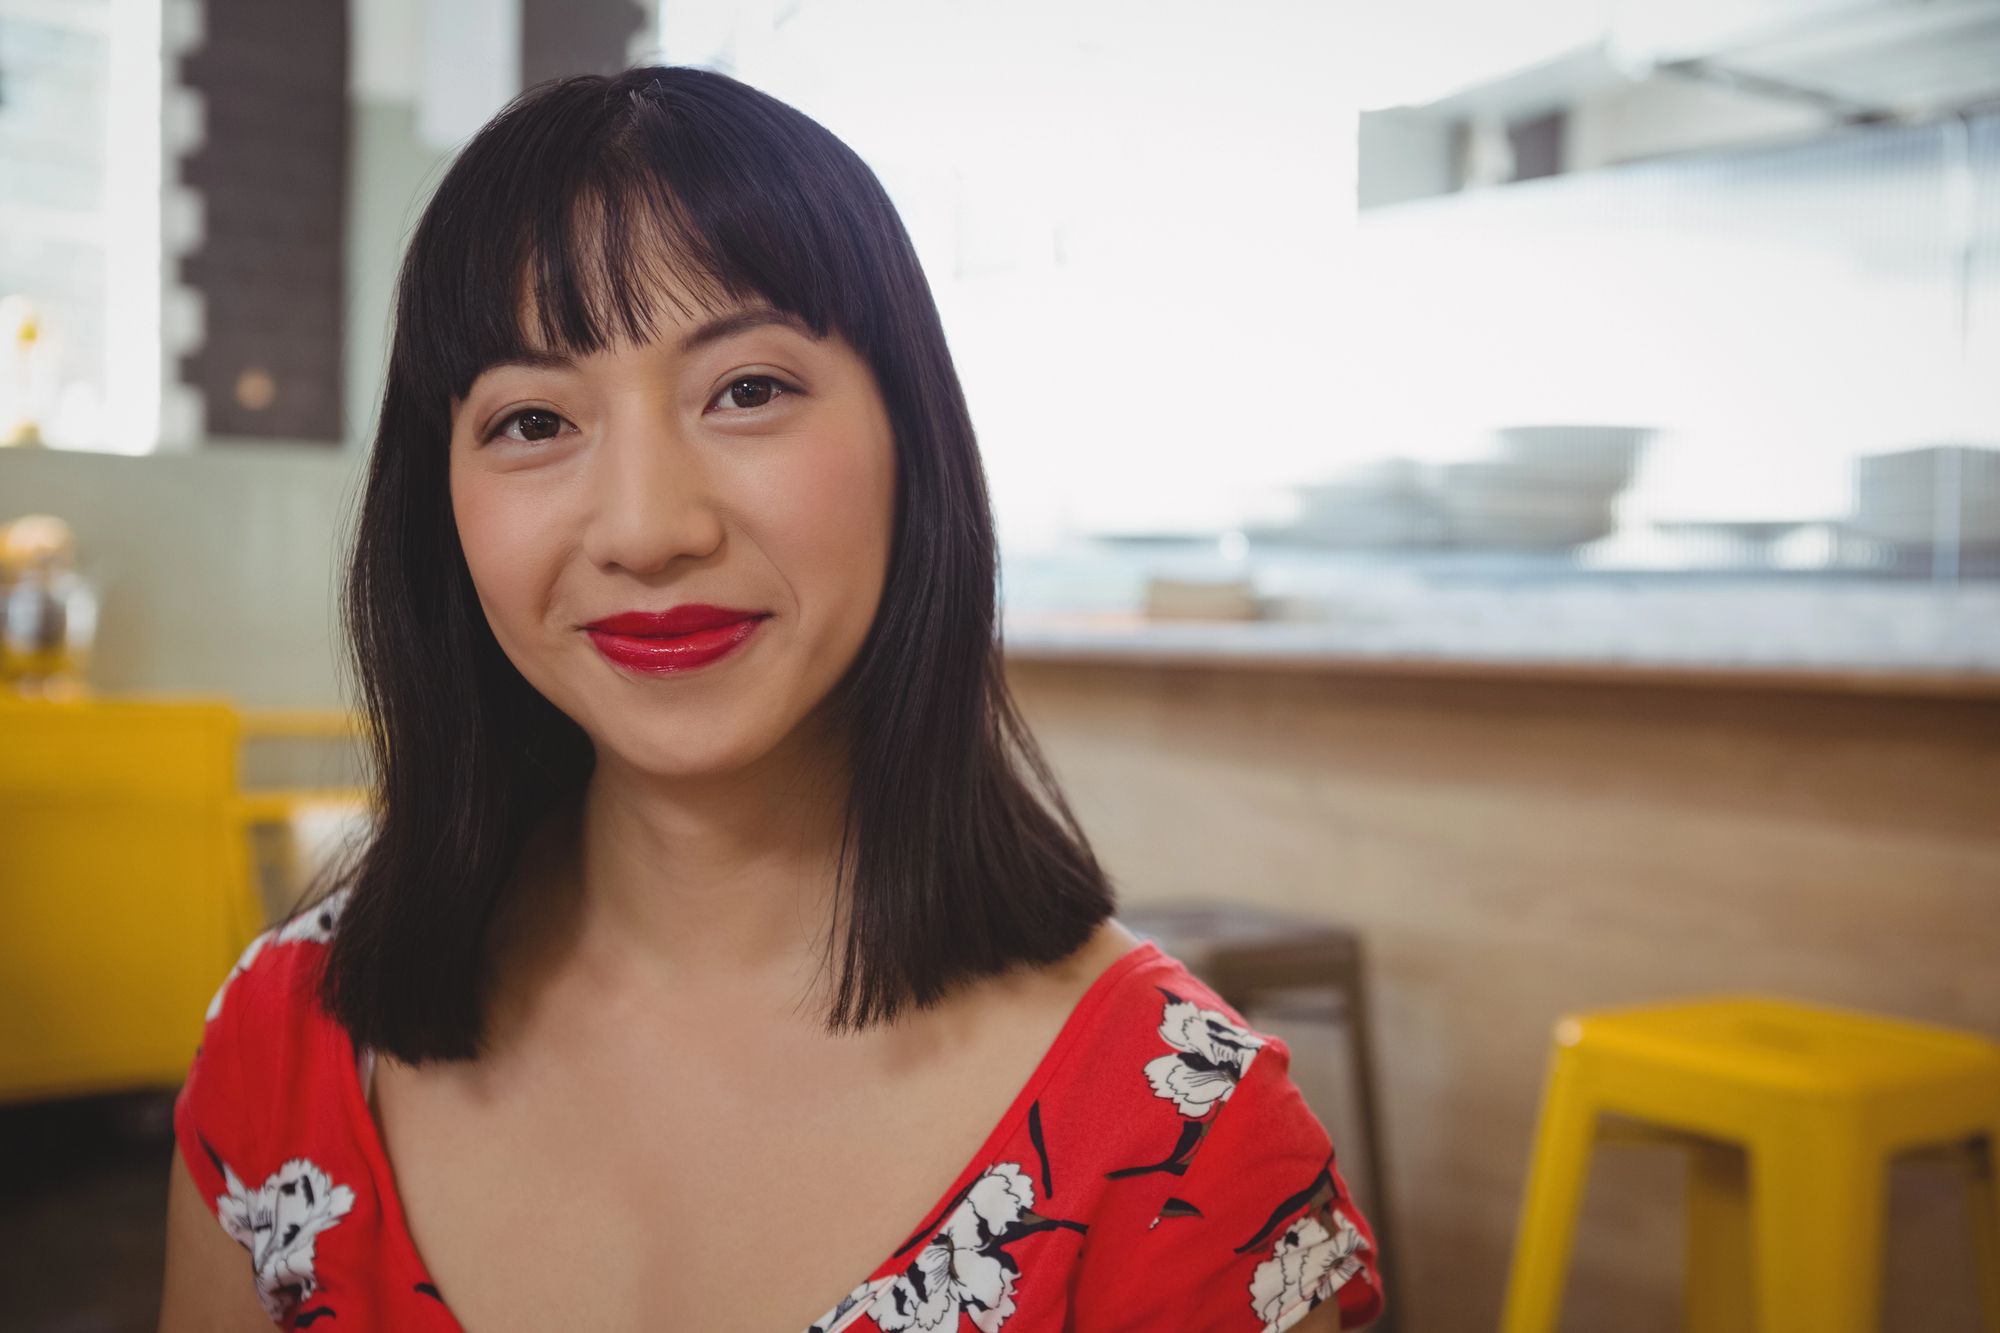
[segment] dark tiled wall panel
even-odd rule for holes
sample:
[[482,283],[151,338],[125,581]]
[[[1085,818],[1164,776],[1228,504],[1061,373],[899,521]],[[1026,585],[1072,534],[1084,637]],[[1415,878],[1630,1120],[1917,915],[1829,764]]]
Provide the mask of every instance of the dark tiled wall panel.
[[183,359],[183,378],[205,396],[208,434],[338,442],[341,438],[342,257],[347,163],[348,6],[345,0],[207,0],[206,43],[182,59],[183,82],[200,92],[205,104],[206,141],[182,163],[182,178],[204,196],[205,236],[202,247],[182,260],[182,280],[205,298],[206,339],[200,350]]

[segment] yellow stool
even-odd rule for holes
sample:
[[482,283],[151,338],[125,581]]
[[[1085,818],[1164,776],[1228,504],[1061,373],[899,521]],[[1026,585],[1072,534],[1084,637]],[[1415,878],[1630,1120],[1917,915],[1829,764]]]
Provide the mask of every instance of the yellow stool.
[[1959,1149],[1972,1169],[1971,1206],[1987,1327],[2000,1333],[2000,1195],[1992,1166],[2000,1145],[2000,1046],[1971,1034],[1765,998],[1717,998],[1567,1017],[1558,1023],[1538,1134],[1520,1219],[1501,1333],[1554,1333],[1593,1144],[1603,1138],[1601,1114],[1637,1124],[1621,1136],[1663,1138],[1691,1146],[1683,1325],[1691,1333],[1870,1333],[1879,1327],[1887,1168],[1890,1157],[1928,1147]]

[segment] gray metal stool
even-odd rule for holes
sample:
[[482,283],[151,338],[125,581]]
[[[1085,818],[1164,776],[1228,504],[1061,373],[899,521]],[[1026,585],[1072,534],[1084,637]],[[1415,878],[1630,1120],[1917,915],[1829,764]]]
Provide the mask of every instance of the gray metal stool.
[[1386,1173],[1361,941],[1353,931],[1306,918],[1235,906],[1194,904],[1137,908],[1119,913],[1119,921],[1178,960],[1241,1014],[1257,1008],[1276,1018],[1332,1021],[1345,1029],[1352,1092],[1362,1137],[1361,1150],[1370,1196],[1369,1218],[1379,1242],[1377,1263],[1388,1301],[1384,1316],[1373,1327],[1383,1333],[1393,1333],[1399,1312],[1389,1188]]

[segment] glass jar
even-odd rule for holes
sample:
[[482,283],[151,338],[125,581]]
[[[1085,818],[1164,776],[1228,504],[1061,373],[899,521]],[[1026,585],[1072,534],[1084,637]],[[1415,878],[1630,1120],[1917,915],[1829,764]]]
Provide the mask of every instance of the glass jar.
[[91,581],[75,571],[76,543],[68,525],[49,515],[31,515],[0,527],[0,679],[12,692],[29,697],[70,698],[85,693],[83,679],[96,629],[98,599]]

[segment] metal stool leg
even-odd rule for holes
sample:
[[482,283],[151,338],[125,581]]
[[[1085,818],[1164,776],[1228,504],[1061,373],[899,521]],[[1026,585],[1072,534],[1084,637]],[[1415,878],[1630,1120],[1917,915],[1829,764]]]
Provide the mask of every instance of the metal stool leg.
[[2000,1168],[2000,1125],[1996,1125],[1984,1138],[1969,1146],[1967,1168],[1968,1210],[1979,1278],[1984,1322],[1989,1333],[2000,1333]]
[[1682,1326],[1689,1333],[1754,1333],[1754,1278],[1747,1160],[1745,1152],[1732,1145],[1709,1142],[1690,1145],[1685,1221],[1685,1267]]
[[1551,1071],[1543,1097],[1543,1107],[1520,1214],[1508,1288],[1500,1327],[1503,1333],[1555,1333],[1562,1305],[1576,1223],[1583,1201],[1596,1134],[1599,1109],[1579,1079],[1573,1065],[1559,1054]]
[[1769,1134],[1752,1146],[1753,1220],[1759,1333],[1868,1333],[1880,1327],[1887,1162],[1856,1141],[1852,1125],[1836,1112],[1800,1116],[1778,1133]]
[[[1400,1280],[1400,1246],[1396,1244],[1372,1042],[1372,1021],[1357,942],[1353,964],[1340,978],[1352,1079],[1361,1125],[1364,1155],[1371,1192],[1371,1220],[1380,1244],[1377,1260],[1386,1294],[1401,1295],[1405,1289]],[[1377,1327],[1387,1333],[1392,1333],[1398,1322],[1398,1306],[1388,1305]]]

